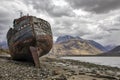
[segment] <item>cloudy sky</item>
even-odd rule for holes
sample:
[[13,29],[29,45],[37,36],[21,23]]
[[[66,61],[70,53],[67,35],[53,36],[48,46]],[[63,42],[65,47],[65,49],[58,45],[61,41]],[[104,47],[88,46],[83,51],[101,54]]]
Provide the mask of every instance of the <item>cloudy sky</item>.
[[36,16],[40,18],[42,18],[48,21],[51,25],[53,33],[54,39],[54,40],[59,36],[65,35],[69,35],[78,36],[87,39],[91,39],[96,41],[104,45],[120,45],[120,4],[120,0],[1,0],[0,5],[0,42],[2,42],[6,41],[6,34],[10,26],[11,28],[13,24],[12,23],[13,19],[18,18],[20,14],[19,14],[21,10],[25,15],[28,13],[31,15]]

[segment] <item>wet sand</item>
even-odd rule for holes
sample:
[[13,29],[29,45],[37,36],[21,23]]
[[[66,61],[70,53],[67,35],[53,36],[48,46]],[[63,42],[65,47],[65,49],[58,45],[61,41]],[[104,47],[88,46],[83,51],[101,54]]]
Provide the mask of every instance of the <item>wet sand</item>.
[[120,80],[120,69],[116,67],[103,66],[89,63],[85,62],[83,62],[72,60],[67,60],[58,58],[44,57],[40,58],[40,63],[41,67],[39,68],[35,68],[33,64],[28,62],[24,62],[14,61],[8,56],[0,56],[0,80]]

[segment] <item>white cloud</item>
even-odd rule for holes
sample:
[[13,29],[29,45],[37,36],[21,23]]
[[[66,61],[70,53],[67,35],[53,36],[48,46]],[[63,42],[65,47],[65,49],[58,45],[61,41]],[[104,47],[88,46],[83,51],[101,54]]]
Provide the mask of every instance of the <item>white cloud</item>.
[[73,12],[76,12],[74,13],[78,16],[86,16],[90,14],[90,13],[81,9],[74,9]]
[[[55,40],[58,36],[65,35],[70,35],[79,36],[83,38],[95,40],[105,45],[111,44],[118,45],[120,44],[120,37],[116,34],[120,34],[120,19],[119,12],[120,14],[120,9],[117,8],[117,10],[115,7],[111,9],[111,7],[107,8],[102,10],[103,9],[99,6],[98,6],[101,11],[99,15],[99,11],[91,7],[92,5],[83,5],[79,6],[79,5],[73,7],[67,0],[35,0],[37,1],[31,0],[27,1],[23,0],[1,0],[0,7],[0,29],[1,31],[0,36],[0,40],[4,41],[7,31],[12,24],[13,19],[18,18],[19,16],[19,11],[23,11],[25,15],[26,14],[28,13],[31,15],[39,17],[44,19],[50,22],[52,28],[54,39]],[[85,0],[85,3],[83,0],[83,3],[88,4],[88,2],[90,2],[90,4],[93,4],[93,0],[88,1],[87,3],[87,0]],[[96,7],[95,4],[100,4],[105,5],[101,3],[103,0],[99,2],[100,3],[94,2],[95,3],[93,7]],[[87,10],[82,7],[84,6],[85,8],[89,7],[90,9],[91,10]],[[104,13],[104,10],[105,10],[108,9],[106,13]],[[74,1],[70,0],[73,2],[77,2],[77,0]],[[79,4],[78,2],[77,4]],[[95,12],[96,10],[96,14]],[[107,4],[107,1],[106,2]]]
[[63,7],[64,6],[68,6],[69,4],[64,0],[52,0],[53,4],[57,6]]

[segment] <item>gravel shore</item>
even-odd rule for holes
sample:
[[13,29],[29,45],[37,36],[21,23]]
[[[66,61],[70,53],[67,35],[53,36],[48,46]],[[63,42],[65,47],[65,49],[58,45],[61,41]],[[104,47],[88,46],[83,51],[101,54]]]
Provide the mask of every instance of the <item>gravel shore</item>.
[[40,63],[41,67],[36,69],[32,63],[24,62],[14,61],[8,56],[0,56],[0,80],[120,80],[120,69],[116,67],[103,66],[89,63],[85,62],[76,61],[72,60],[68,60],[57,58],[44,57],[40,58]]

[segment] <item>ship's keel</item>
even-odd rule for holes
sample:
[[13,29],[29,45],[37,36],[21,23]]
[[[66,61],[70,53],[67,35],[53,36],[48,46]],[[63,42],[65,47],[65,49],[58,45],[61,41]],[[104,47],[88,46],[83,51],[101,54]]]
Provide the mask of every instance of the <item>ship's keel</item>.
[[36,47],[30,46],[30,50],[34,61],[35,66],[38,68],[40,68],[40,64],[39,57],[38,49]]

